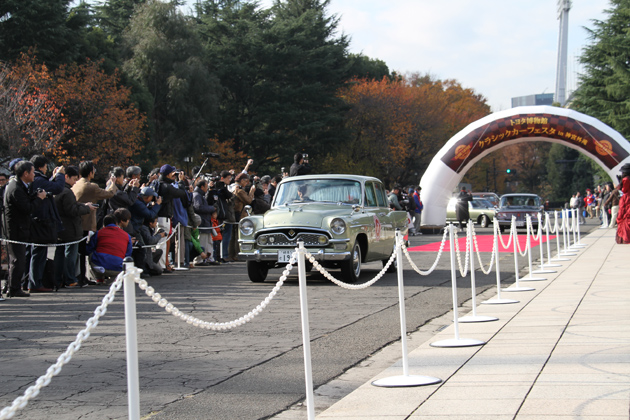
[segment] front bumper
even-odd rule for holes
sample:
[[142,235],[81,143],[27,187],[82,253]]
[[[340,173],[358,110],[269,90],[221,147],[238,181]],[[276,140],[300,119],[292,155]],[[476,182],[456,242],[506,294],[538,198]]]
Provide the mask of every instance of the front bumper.
[[[349,260],[351,257],[351,251],[337,251],[318,248],[306,248],[309,253],[318,261],[338,261]],[[266,261],[278,261],[278,250],[264,250],[256,249],[256,250],[245,252],[239,252],[238,258],[247,261],[259,261],[257,262]]]

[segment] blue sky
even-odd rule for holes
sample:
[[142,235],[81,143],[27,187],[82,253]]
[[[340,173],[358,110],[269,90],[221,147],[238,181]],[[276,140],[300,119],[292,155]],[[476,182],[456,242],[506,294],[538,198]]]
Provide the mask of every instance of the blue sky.
[[[351,51],[384,60],[390,68],[404,74],[409,72],[430,73],[440,79],[456,79],[465,87],[471,88],[486,97],[493,111],[511,108],[511,97],[555,91],[555,78],[558,35],[557,0],[532,0],[520,2],[513,0],[384,0],[331,0],[328,12],[340,16],[340,29],[351,38]],[[605,19],[603,11],[609,7],[608,0],[573,0],[569,18],[569,59],[568,90],[575,88],[576,81],[575,73],[579,70],[576,58],[588,40],[584,26],[592,27],[591,19]],[[266,7],[272,4],[272,0],[262,0],[260,4]]]

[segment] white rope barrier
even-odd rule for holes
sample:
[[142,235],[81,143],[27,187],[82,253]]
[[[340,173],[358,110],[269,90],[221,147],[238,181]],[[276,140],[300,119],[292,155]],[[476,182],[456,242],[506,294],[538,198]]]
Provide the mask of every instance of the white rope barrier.
[[[493,245],[490,262],[487,271],[484,267],[484,265],[481,259],[477,238],[474,226],[472,226],[472,236],[474,245],[473,252],[476,248],[476,253],[477,257],[480,267],[479,267],[484,274],[488,275],[492,271],[492,267],[496,253],[498,255],[498,251],[496,247],[496,241],[493,240]],[[496,227],[495,229],[493,225],[493,232],[496,237],[497,234]]]
[[521,251],[520,241],[519,243],[518,238],[517,229],[515,224],[516,220],[514,216],[512,219],[512,228],[514,233],[514,237],[516,248],[520,256],[524,257],[526,256],[529,249],[529,245],[526,241],[525,250]]
[[427,271],[423,271],[418,268],[416,264],[412,260],[407,248],[404,244],[401,244],[404,253],[408,261],[413,269],[419,274],[423,276],[427,276],[433,272],[437,266],[443,251],[448,233],[448,229],[444,229],[444,233],[437,256],[432,266]]
[[267,297],[258,305],[246,314],[234,320],[226,322],[208,322],[182,312],[159,293],[155,291],[154,287],[149,286],[147,281],[143,279],[137,278],[136,282],[141,290],[159,306],[172,315],[187,323],[199,328],[217,331],[222,331],[232,329],[243,325],[251,321],[265,309],[283,285],[296,262],[297,258],[297,251],[292,254],[290,260],[278,281]]
[[116,292],[123,286],[123,273],[120,273],[111,285],[108,293],[103,297],[102,302],[94,311],[94,316],[90,318],[86,321],[86,328],[79,332],[76,339],[67,348],[67,350],[58,357],[57,362],[48,368],[45,375],[39,377],[36,381],[34,385],[27,388],[23,395],[15,399],[11,405],[6,407],[0,411],[0,420],[9,419],[13,417],[17,412],[25,407],[31,399],[37,396],[42,388],[48,386],[54,376],[58,375],[61,371],[63,366],[69,362],[73,356],[80,348],[83,342],[89,337],[91,332],[98,324],[100,317],[106,313],[108,305],[113,302]]
[[[456,254],[458,266],[460,273],[462,277],[466,277],[468,272],[470,251],[469,237],[467,234],[466,237],[465,260],[465,265],[462,270],[462,266],[459,245],[459,239],[457,234],[457,230],[455,228],[454,233],[454,243]],[[466,232],[468,232],[470,220],[467,224]]]
[[64,243],[50,244],[40,244],[23,242],[11,240],[4,238],[0,239],[2,242],[9,243],[19,244],[28,246],[47,247],[59,247],[63,246],[76,244],[84,241],[90,237],[86,236],[76,241]]
[[337,279],[321,266],[311,254],[307,251],[305,252],[305,256],[317,271],[319,271],[322,275],[335,284],[343,288],[350,290],[359,290],[368,288],[382,278],[396,258],[396,251],[400,245],[400,243],[395,243],[394,251],[391,255],[388,261],[380,272],[372,279],[364,283],[356,285],[347,283]]
[[503,248],[508,249],[512,243],[513,238],[512,231],[512,225],[510,225],[510,229],[509,233],[508,240],[507,244],[504,242],[500,231],[500,227],[498,225],[497,228],[499,232],[498,237],[500,241]]

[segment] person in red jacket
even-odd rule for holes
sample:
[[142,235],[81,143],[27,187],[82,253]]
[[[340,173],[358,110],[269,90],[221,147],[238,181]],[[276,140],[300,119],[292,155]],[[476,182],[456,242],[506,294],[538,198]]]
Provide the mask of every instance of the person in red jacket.
[[[87,247],[88,254],[91,254],[91,261],[92,265],[97,271],[101,271],[98,267],[102,268],[106,275],[113,275],[118,273],[123,270],[123,262],[124,258],[132,255],[132,240],[129,234],[124,230],[129,223],[131,216],[130,212],[125,208],[119,208],[113,214],[113,218],[106,217],[103,227],[91,237]],[[102,283],[102,276],[98,276],[100,281]]]
[[620,185],[617,187],[620,188],[623,194],[619,202],[619,211],[617,217],[617,229],[616,242],[620,244],[630,244],[630,163],[624,165],[619,169],[621,170]]
[[212,240],[214,260],[215,263],[219,263],[221,259],[221,253],[222,233],[220,225],[218,218],[218,213],[215,209],[211,216],[211,222],[213,229],[210,229],[210,232]]

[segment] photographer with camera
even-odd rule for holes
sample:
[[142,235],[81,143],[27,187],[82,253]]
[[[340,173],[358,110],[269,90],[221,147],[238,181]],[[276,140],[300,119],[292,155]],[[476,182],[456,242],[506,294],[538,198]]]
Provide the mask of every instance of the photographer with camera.
[[299,153],[299,152],[294,155],[294,163],[290,166],[289,176],[293,176],[306,175],[311,173],[312,169],[308,162],[308,154]]
[[[63,229],[62,223],[53,196],[63,192],[65,185],[65,168],[61,166],[55,168],[50,179],[46,176],[49,160],[41,155],[34,155],[31,160],[35,168],[35,176],[31,191],[45,191],[47,195],[42,204],[33,214],[33,223],[31,227],[31,241],[36,244],[52,244],[57,242],[58,232]],[[44,287],[42,282],[48,253],[48,247],[32,245],[28,286],[31,292],[52,292],[51,288]]]

